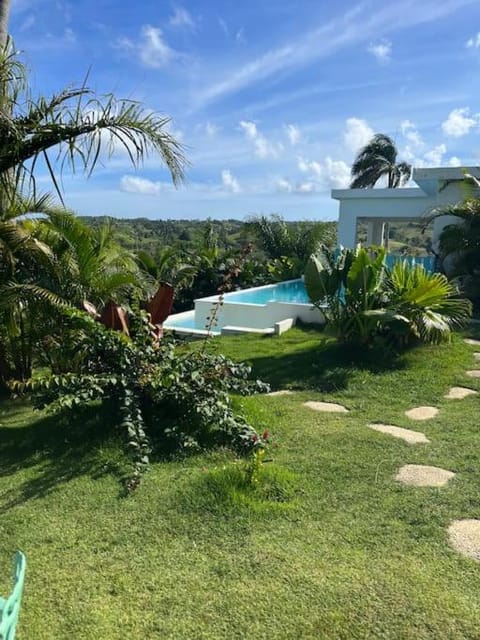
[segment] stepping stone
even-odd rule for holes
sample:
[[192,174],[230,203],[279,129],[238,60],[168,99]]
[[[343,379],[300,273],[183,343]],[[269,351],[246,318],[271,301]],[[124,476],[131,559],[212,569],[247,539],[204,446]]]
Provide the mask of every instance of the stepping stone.
[[373,423],[368,425],[369,428],[382,433],[388,434],[394,437],[399,438],[410,444],[428,443],[430,442],[423,433],[418,432],[403,428],[391,425]]
[[480,361],[480,352],[474,352],[473,355],[474,359]]
[[286,390],[279,390],[271,392],[266,394],[268,396],[275,396],[292,395],[293,393],[293,391],[284,389]]
[[437,416],[439,412],[438,408],[430,406],[421,406],[405,411],[405,415],[409,418],[415,420],[427,420],[433,418]]
[[314,410],[322,412],[332,412],[347,413],[349,410],[342,405],[334,403],[327,402],[307,401],[304,405]]
[[472,378],[480,378],[480,369],[478,370],[472,370],[466,371],[466,375]]
[[480,340],[478,340],[470,338],[467,338],[463,340],[466,344],[476,346],[480,346]]
[[451,479],[455,476],[455,473],[434,466],[414,465],[404,465],[399,471],[394,479],[404,484],[423,487],[437,487],[445,485]]
[[475,560],[480,561],[480,520],[474,519],[464,519],[462,520],[456,520],[451,523],[448,529],[449,539],[451,544],[459,553]]
[[468,388],[462,387],[451,387],[448,393],[443,398],[450,399],[463,399],[471,395],[475,395],[479,392]]

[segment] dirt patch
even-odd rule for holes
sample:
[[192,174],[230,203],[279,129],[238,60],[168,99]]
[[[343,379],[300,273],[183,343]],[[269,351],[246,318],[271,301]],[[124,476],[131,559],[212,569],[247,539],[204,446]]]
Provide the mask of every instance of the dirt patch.
[[349,410],[342,405],[334,403],[327,402],[307,401],[304,405],[314,410],[322,412],[332,412],[347,413]]
[[451,544],[459,553],[475,560],[480,561],[480,520],[472,519],[465,519],[463,520],[456,520],[451,523],[448,530],[449,538]]
[[463,387],[451,387],[447,394],[443,398],[450,399],[463,399],[471,395],[476,395],[478,392],[472,389],[467,388]]
[[431,419],[437,416],[439,412],[438,408],[430,406],[421,406],[405,411],[405,415],[409,418],[415,420],[426,420]]
[[368,425],[368,427],[376,431],[390,435],[397,438],[401,439],[410,444],[430,443],[430,442],[426,436],[422,433],[391,425],[373,423]]
[[422,487],[437,487],[445,485],[451,479],[456,475],[453,472],[432,466],[418,465],[404,465],[399,471],[395,477],[396,480],[404,484]]

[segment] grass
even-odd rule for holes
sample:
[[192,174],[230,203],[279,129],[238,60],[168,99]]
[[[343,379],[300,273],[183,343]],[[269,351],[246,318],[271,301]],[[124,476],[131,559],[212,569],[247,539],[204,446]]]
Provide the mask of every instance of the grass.
[[[274,442],[257,487],[246,487],[241,464],[226,450],[155,463],[137,494],[127,499],[120,497],[118,478],[125,463],[120,449],[94,414],[72,423],[32,412],[28,405],[17,401],[0,404],[0,593],[7,592],[10,556],[21,547],[29,559],[18,639],[78,638],[83,639],[151,638],[206,639],[234,638],[419,639],[478,639],[480,624],[480,574],[478,564],[455,553],[447,542],[447,526],[453,518],[480,518],[480,438],[478,433],[479,397],[452,402],[442,398],[449,386],[464,384],[480,390],[480,380],[465,379],[464,371],[473,367],[473,349],[457,338],[451,345],[415,349],[396,360],[382,362],[383,354],[356,354],[337,347],[312,330],[295,329],[278,338],[227,338],[211,344],[230,356],[251,361],[255,375],[271,383],[272,387],[296,389],[294,396],[241,398],[238,402],[253,423],[272,432]],[[457,472],[455,479],[442,489],[403,487],[391,479],[400,466],[407,463],[431,464]],[[432,444],[412,446],[365,428],[370,421],[381,421],[424,431]],[[350,414],[319,414],[303,406],[306,399],[329,400],[346,404]],[[406,409],[427,403],[441,407],[437,419],[415,424],[403,415]]]

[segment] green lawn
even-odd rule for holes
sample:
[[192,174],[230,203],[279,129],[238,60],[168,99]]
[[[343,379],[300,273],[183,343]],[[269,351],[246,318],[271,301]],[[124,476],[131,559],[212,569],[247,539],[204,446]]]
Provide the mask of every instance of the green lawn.
[[[328,343],[315,331],[295,329],[278,338],[231,338],[214,341],[213,348],[253,363],[255,375],[271,383],[273,388],[290,388],[298,392],[291,396],[242,398],[239,402],[254,425],[272,431],[274,443],[262,482],[256,490],[242,490],[240,466],[229,453],[223,451],[172,461],[156,461],[134,497],[121,498],[118,479],[124,464],[121,450],[92,415],[73,424],[36,414],[23,402],[0,404],[0,593],[7,591],[11,556],[16,548],[23,548],[28,558],[27,580],[17,639],[244,639],[271,638],[300,639],[472,639],[480,637],[480,565],[457,554],[447,543],[447,526],[453,518],[480,518],[480,473],[479,396],[451,402],[442,398],[449,386],[466,384],[480,390],[480,381],[466,378],[463,371],[474,367],[473,349],[457,337],[452,345],[416,349],[396,360],[381,360],[386,354],[354,354]],[[391,478],[406,463],[432,464],[458,473],[448,486],[438,489],[404,487]],[[424,431],[432,443],[413,446],[366,428],[370,421],[381,421]],[[351,410],[347,415],[319,414],[301,405],[306,399],[339,401]],[[441,408],[438,418],[417,424],[403,416],[406,408],[433,403]]]

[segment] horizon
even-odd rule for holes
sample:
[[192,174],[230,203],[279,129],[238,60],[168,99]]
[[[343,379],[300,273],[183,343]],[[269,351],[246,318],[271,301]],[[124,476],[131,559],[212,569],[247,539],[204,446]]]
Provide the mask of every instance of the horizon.
[[[152,157],[137,172],[131,167],[126,153],[118,153],[98,167],[89,181],[81,174],[63,176],[65,204],[82,216],[184,220],[224,219],[243,220],[250,216],[278,212],[287,220],[336,220],[338,203],[330,198],[330,189],[348,186],[351,165],[356,153],[377,131],[394,137],[400,157],[418,167],[480,165],[478,138],[480,127],[478,96],[472,79],[480,64],[480,8],[476,0],[426,0],[420,6],[413,0],[383,3],[346,1],[341,5],[303,0],[295,6],[269,1],[259,4],[249,0],[238,6],[226,6],[217,0],[173,3],[161,7],[153,0],[117,7],[114,14],[91,0],[79,0],[74,6],[62,0],[14,0],[9,31],[32,71],[35,93],[48,95],[70,84],[81,83],[90,67],[88,83],[96,91],[142,101],[146,107],[172,116],[171,132],[184,143],[190,164],[186,185],[175,190],[164,167]],[[40,186],[53,191],[45,171],[37,179]]]

